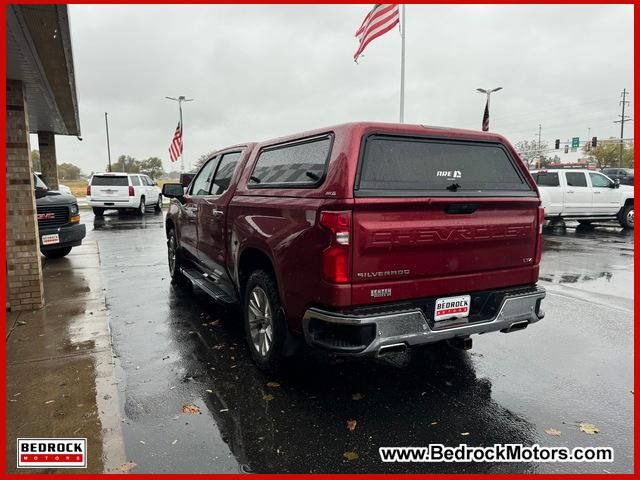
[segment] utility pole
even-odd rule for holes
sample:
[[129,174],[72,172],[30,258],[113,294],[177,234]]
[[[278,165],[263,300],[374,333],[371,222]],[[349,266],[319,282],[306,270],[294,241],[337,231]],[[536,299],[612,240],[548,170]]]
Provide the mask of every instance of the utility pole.
[[539,124],[538,135],[538,149],[541,156],[542,151],[541,142],[541,124]]
[[167,96],[164,98],[177,102],[179,107],[179,116],[181,137],[182,147],[182,151],[180,155],[181,161],[181,172],[184,173],[184,130],[183,125],[182,106],[181,106],[183,102],[189,102],[195,99],[188,99],[184,96],[180,96],[177,98]]
[[110,149],[109,133],[108,122],[108,116],[107,112],[105,112],[105,116],[106,136],[108,155],[108,171],[111,172],[112,170],[111,162]]
[[614,121],[614,123],[620,123],[621,125],[620,141],[619,150],[619,167],[622,167],[622,162],[624,146],[623,142],[624,136],[624,125],[626,121],[632,121],[631,117],[625,116],[625,108],[629,101],[625,99],[629,93],[625,88],[621,94],[623,99],[619,102],[622,107],[622,112],[619,116],[621,120]]
[[401,9],[401,24],[400,28],[401,38],[401,74],[400,97],[400,108],[399,117],[400,123],[404,123],[405,85],[405,4],[402,4]]

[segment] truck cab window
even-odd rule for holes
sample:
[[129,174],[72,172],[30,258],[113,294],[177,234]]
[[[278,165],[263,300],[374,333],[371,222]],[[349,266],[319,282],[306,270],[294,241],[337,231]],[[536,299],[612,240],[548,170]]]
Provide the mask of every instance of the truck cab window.
[[241,156],[241,152],[235,152],[223,155],[216,172],[211,191],[211,195],[221,195],[228,189],[239,160]]
[[206,163],[202,168],[196,177],[193,181],[190,193],[195,196],[209,195],[209,191],[212,177],[214,172],[214,169],[217,163],[217,158],[213,158]]
[[566,172],[566,178],[568,186],[579,187],[587,187],[586,175],[582,172]]

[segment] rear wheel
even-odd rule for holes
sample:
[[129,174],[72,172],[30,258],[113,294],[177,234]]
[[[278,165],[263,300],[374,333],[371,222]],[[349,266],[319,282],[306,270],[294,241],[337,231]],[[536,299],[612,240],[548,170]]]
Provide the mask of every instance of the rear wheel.
[[144,195],[140,200],[140,204],[136,211],[136,214],[139,216],[143,216],[146,212],[146,207],[145,200],[146,202]]
[[261,370],[272,373],[276,371],[280,362],[287,333],[287,329],[275,280],[269,273],[258,269],[250,275],[244,290],[244,315],[246,336],[252,358],[256,364]]
[[157,202],[154,208],[155,208],[155,212],[161,212],[162,210],[162,195],[159,195],[158,198]]
[[620,215],[619,221],[622,227],[629,229],[634,229],[634,206],[631,204],[624,207]]
[[61,258],[65,256],[70,253],[72,247],[64,247],[62,248],[52,249],[44,251],[42,251],[43,255],[50,259],[54,259]]
[[95,216],[103,216],[105,208],[93,207],[93,209],[92,209]]

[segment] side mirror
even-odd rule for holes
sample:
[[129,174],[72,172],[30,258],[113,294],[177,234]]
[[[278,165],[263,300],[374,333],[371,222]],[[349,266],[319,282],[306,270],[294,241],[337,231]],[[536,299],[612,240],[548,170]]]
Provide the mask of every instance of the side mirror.
[[162,190],[162,195],[167,198],[174,198],[181,199],[184,195],[184,189],[181,183],[164,183]]
[[43,197],[46,196],[48,189],[39,187],[35,187],[35,198],[38,199]]
[[619,188],[620,186],[620,181],[619,179],[615,179],[614,182],[614,184],[613,188]]

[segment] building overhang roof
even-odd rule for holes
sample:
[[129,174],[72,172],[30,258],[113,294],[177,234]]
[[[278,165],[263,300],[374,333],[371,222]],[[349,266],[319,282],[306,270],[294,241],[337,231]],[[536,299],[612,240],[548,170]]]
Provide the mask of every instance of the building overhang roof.
[[26,96],[30,132],[47,131],[62,135],[81,135],[71,41],[67,5],[7,5],[7,43],[6,78],[23,82]]

